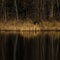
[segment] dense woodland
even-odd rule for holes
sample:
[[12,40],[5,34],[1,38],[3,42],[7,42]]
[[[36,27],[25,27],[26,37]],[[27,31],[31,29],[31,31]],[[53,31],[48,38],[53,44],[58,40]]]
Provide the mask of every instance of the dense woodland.
[[3,18],[4,18],[3,21],[4,19],[7,20],[14,18],[22,19],[29,18],[35,21],[48,20],[48,21],[55,20],[60,20],[60,0],[0,0],[0,19]]
[[[55,35],[54,32],[50,32],[50,34],[48,30],[47,33],[43,31],[42,30],[42,34],[37,37],[29,38],[31,39],[26,38],[22,38],[24,37],[22,36],[18,33],[19,34],[12,34],[14,33],[10,34],[6,34],[2,33],[1,32],[0,30],[0,60],[60,60],[60,32],[57,32],[57,30]],[[34,21],[32,22],[38,22],[42,20],[47,21],[51,21],[58,20],[59,22],[60,18],[60,0],[0,0],[0,20],[1,20],[5,21],[4,20],[8,21],[14,19],[19,20],[23,20],[27,18],[31,19],[32,20]],[[30,30],[29,33],[30,35]],[[0,27],[1,29],[1,25]]]

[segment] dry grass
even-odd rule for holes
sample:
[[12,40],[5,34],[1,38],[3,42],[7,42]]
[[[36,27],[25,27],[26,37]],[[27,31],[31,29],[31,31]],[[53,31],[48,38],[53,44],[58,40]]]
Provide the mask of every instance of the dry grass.
[[[28,21],[1,21],[0,23],[0,27],[1,33],[6,33],[6,34],[10,33],[14,33],[14,34],[18,33],[25,37],[31,38],[29,37],[35,37],[39,35],[40,35],[44,34],[41,32],[43,31],[41,30],[46,31],[45,34],[49,33],[48,34],[50,37],[50,34],[52,38],[52,36],[55,37],[57,33],[57,38],[60,34],[59,35],[56,31],[59,30],[60,30],[60,22],[57,21],[53,22],[43,21],[38,24],[36,23],[35,25],[32,21],[28,20],[30,21],[26,20]],[[50,31],[54,31],[56,32],[48,32],[46,30]],[[7,33],[6,30],[9,30]],[[4,32],[4,30],[5,30],[5,31]]]
[[22,21],[7,21],[9,22],[5,21],[7,22],[2,22],[1,20],[0,25],[0,30],[21,30],[19,31],[24,30],[60,30],[60,22],[56,21],[53,22],[43,21],[38,24],[36,23],[37,24],[33,24],[33,22],[29,20],[30,21],[24,21],[26,22]]

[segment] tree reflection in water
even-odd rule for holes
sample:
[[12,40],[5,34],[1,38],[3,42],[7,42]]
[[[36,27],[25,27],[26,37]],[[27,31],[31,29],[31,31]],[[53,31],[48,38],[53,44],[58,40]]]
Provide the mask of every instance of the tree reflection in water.
[[[4,33],[3,31],[2,34],[0,30],[0,60],[59,60],[60,58],[60,47],[59,49],[60,45],[60,32],[58,31],[37,31],[35,34],[34,32],[30,31],[29,31],[28,35],[26,32],[22,34],[15,32],[17,33],[7,33],[7,31]],[[30,34],[32,35],[34,36],[30,36]],[[37,34],[36,35],[37,32],[39,33]],[[25,35],[27,36],[24,36]]]

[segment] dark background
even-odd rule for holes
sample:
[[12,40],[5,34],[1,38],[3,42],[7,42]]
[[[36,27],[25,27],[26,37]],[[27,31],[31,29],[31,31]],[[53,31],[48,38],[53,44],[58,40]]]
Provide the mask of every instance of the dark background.
[[32,19],[34,23],[35,20],[36,22],[39,21],[43,20],[46,21],[52,21],[56,20],[59,21],[60,19],[60,0],[0,0],[0,20],[5,20],[5,17],[7,21],[8,20],[16,19],[18,15],[18,20],[22,20],[20,19],[24,20],[26,18]]

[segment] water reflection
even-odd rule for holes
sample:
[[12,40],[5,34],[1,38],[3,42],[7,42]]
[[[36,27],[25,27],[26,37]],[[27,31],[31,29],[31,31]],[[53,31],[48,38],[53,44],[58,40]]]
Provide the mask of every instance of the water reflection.
[[8,31],[3,31],[1,32],[0,30],[0,60],[60,60],[60,32],[58,31],[13,31],[15,32],[11,31],[10,32]]
[[60,34],[60,31],[53,31],[45,30],[47,31],[41,30],[43,31],[37,30],[21,30],[23,31],[17,30],[18,31],[14,30],[16,31],[10,30],[12,31],[6,30],[7,31],[2,30],[4,31],[0,31],[1,36],[2,35],[6,34],[4,35],[12,35],[10,34],[14,35],[18,35],[18,34],[22,36],[24,39],[24,37],[27,38],[34,38],[34,37],[38,38],[38,36],[43,36],[41,37],[48,35],[51,39],[53,37],[55,39],[59,38]]

